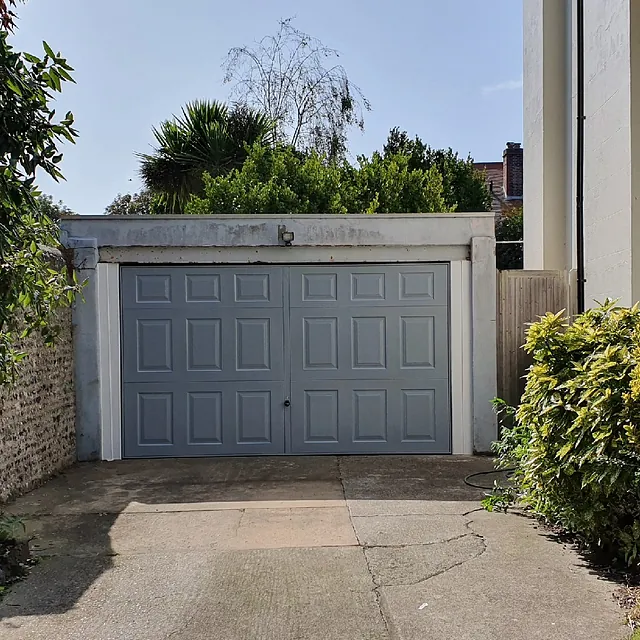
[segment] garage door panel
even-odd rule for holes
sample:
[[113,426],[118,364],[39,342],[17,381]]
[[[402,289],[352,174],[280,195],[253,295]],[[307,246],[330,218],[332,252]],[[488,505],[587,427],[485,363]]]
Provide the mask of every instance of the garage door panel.
[[398,265],[358,266],[336,266],[292,267],[290,275],[291,301],[291,308],[338,307],[381,306],[448,306],[448,264],[434,264],[432,265]]
[[284,384],[280,382],[235,382],[212,385],[207,383],[185,384],[161,384],[147,383],[126,385],[124,393],[124,410],[127,421],[124,437],[124,455],[129,458],[273,454],[283,453],[285,449],[284,436]]
[[351,396],[353,433],[352,431],[352,442],[357,444],[366,443],[387,443],[389,438],[389,428],[388,389],[352,389]]
[[434,380],[418,384],[405,381],[383,381],[369,380],[347,381],[317,381],[312,384],[294,383],[292,389],[291,419],[292,425],[292,453],[441,453],[450,453],[450,417],[448,380]]
[[169,307],[176,309],[196,308],[206,305],[212,307],[279,308],[283,307],[283,276],[281,268],[265,267],[191,267],[123,267],[121,271],[122,281],[121,293],[123,309],[159,309]]
[[294,418],[294,425],[303,425],[302,439],[305,444],[334,443],[339,443],[339,417],[338,412],[339,406],[337,389],[316,389],[308,390],[304,389],[301,396],[295,393],[296,402],[301,401],[303,405],[302,421]]
[[181,298],[180,285],[180,278],[175,278],[171,269],[164,267],[147,267],[143,269],[131,267],[122,267],[121,272],[121,296],[123,309],[165,309],[179,302]]
[[264,308],[283,308],[283,276],[281,268],[255,266],[249,267],[223,268],[220,273],[222,280],[222,306],[231,307],[235,309]]
[[223,408],[225,404],[222,391],[208,389],[204,391],[187,391],[187,414],[186,418],[187,434],[187,445],[209,445],[218,446],[224,444],[224,425]]
[[447,307],[326,309],[291,309],[291,365],[294,379],[389,379],[433,379],[448,378],[449,354],[448,312]]
[[[124,451],[125,457],[199,456],[298,453],[448,453],[451,447],[449,380],[448,265],[420,265],[322,266],[128,267],[122,268],[123,338],[123,411]],[[284,282],[290,283],[286,296],[283,290]]]
[[223,339],[225,359],[223,369],[226,380],[247,380],[284,379],[283,315],[281,310],[250,310],[240,309],[233,318],[228,319],[223,327]]
[[387,354],[388,350],[387,339],[387,319],[383,316],[374,315],[351,318],[351,329],[350,333],[351,339],[351,370],[368,370],[375,369],[387,371]]
[[184,334],[181,316],[169,306],[162,309],[145,309],[136,313],[125,313],[122,323],[123,329],[122,355],[123,359],[123,382],[168,382],[174,379],[185,367],[183,354]]
[[167,382],[187,378],[194,381],[257,380],[284,379],[283,314],[281,309],[241,309],[234,311],[223,307],[208,311],[204,308],[182,310],[172,308],[145,310],[125,315],[123,322],[123,382]]
[[190,372],[204,372],[217,373],[223,371],[223,342],[222,338],[223,330],[223,318],[209,317],[196,318],[191,317],[186,319],[186,369]]
[[449,380],[430,380],[426,382],[410,383],[406,381],[399,382],[399,393],[397,397],[399,404],[399,428],[395,440],[399,451],[406,451],[419,452],[423,450],[435,453],[449,453],[451,446],[451,417],[449,387]]
[[222,303],[222,290],[221,275],[218,273],[207,273],[203,271],[202,272],[184,273],[185,293],[185,302],[188,304],[194,304],[213,303],[217,305]]
[[125,385],[123,396],[123,411],[126,419],[124,434],[124,457],[160,457],[171,455],[176,443],[176,418],[179,412],[176,406],[177,394],[172,385],[160,384],[147,384],[143,385]]
[[444,307],[431,307],[419,309],[399,309],[392,314],[394,335],[395,347],[392,351],[394,374],[401,378],[447,378],[449,374],[449,342],[448,309]]
[[148,372],[159,373],[173,372],[173,361],[172,350],[173,344],[172,333],[172,319],[148,319],[138,319],[136,323],[137,342],[136,359],[137,371],[144,373]]
[[[295,320],[295,328],[292,334],[292,346],[296,360],[301,360],[301,368],[306,371],[337,371],[339,366],[338,354],[339,350],[338,335],[339,335],[338,320],[331,312],[324,316],[314,316],[310,317],[298,316]],[[296,350],[296,346],[301,348]]]

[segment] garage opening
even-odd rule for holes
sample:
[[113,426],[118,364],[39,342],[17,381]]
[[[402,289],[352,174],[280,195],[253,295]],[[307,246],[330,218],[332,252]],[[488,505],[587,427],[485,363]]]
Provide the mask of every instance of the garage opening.
[[123,423],[124,458],[281,454],[451,453],[449,301],[449,264],[420,264],[288,266],[133,266],[121,268]]

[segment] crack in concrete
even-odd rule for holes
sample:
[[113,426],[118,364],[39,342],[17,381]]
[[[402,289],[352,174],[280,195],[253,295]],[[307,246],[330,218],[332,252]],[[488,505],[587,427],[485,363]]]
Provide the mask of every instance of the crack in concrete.
[[374,595],[376,605],[379,611],[381,619],[385,628],[385,634],[389,640],[393,640],[389,621],[382,605],[382,595],[380,592],[381,585],[376,581],[376,577],[367,557],[366,550],[360,539],[353,520],[346,496],[345,485],[343,479],[342,469],[339,457],[336,457],[337,463],[338,475],[344,498],[350,523],[356,540],[362,551],[364,562],[371,579],[373,586],[372,591]]
[[356,515],[352,517],[356,518],[388,518],[417,517],[465,517],[469,514],[478,510],[473,510],[465,513],[423,513],[404,513],[400,514],[384,513],[378,514]]
[[[473,519],[469,517],[471,514],[483,511],[482,506],[459,514],[409,514],[389,515],[395,517],[423,515],[444,516],[455,515],[465,519],[464,525],[468,532],[449,538],[430,542],[398,545],[366,545],[359,537],[354,518],[382,517],[378,515],[371,515],[353,516],[347,499],[340,458],[336,457],[338,475],[351,526],[356,540],[363,553],[364,560],[374,586],[372,590],[389,640],[393,640],[396,636],[392,629],[393,624],[383,605],[383,596],[382,589],[404,586],[417,586],[481,557],[487,550],[486,538],[472,529]],[[387,549],[399,549],[417,547],[425,547],[453,542],[471,537],[480,540],[482,547],[480,551],[466,558],[417,581],[406,583],[383,584],[371,565],[367,554],[367,550],[380,548]]]
[[[417,547],[425,547],[452,542],[474,535],[473,533],[464,533],[454,537],[432,541],[419,543],[395,544],[383,545],[385,544],[371,544],[363,543],[358,539],[360,545],[365,549],[375,549],[379,548],[390,549],[399,549]],[[354,531],[355,533],[355,526]]]
[[482,537],[475,534],[467,534],[467,536],[477,538],[482,541],[482,549],[477,553],[470,557],[466,558],[447,567],[437,571],[419,580],[411,582],[387,583],[381,584],[380,587],[418,586],[440,575],[442,575],[450,571],[482,556],[486,550],[486,543]]
[[[430,543],[425,543],[421,545],[402,545],[372,546],[364,547],[366,558],[366,550],[378,548],[406,548],[414,546],[430,546],[434,544],[441,544],[455,541],[470,537],[480,540],[482,547],[480,551],[472,556],[464,559],[419,580],[407,583],[387,583],[383,584],[377,580],[371,568],[367,558],[367,562],[374,584],[378,585],[377,589],[386,587],[417,586],[446,573],[469,562],[477,559],[483,555],[487,550],[487,544],[485,538],[472,529],[473,519],[469,519],[465,522],[465,526],[470,532],[442,541]],[[480,508],[468,512],[468,514],[474,513],[483,510]]]

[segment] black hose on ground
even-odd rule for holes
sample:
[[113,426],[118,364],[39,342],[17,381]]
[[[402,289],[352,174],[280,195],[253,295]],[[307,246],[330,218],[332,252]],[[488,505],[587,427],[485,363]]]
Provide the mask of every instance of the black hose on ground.
[[476,484],[471,482],[471,479],[476,477],[483,476],[499,474],[504,474],[507,480],[511,477],[516,470],[516,468],[507,468],[507,469],[488,471],[477,472],[469,475],[464,478],[465,484],[473,488],[481,489],[486,490],[492,490],[495,486],[487,486]]

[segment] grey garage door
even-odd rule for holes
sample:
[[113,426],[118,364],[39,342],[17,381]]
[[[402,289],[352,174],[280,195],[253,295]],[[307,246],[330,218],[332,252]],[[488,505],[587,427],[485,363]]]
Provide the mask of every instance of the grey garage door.
[[290,267],[122,267],[123,361],[123,421],[125,457],[240,455],[291,453],[450,453],[451,430],[449,385],[448,266],[441,264],[403,265]]

